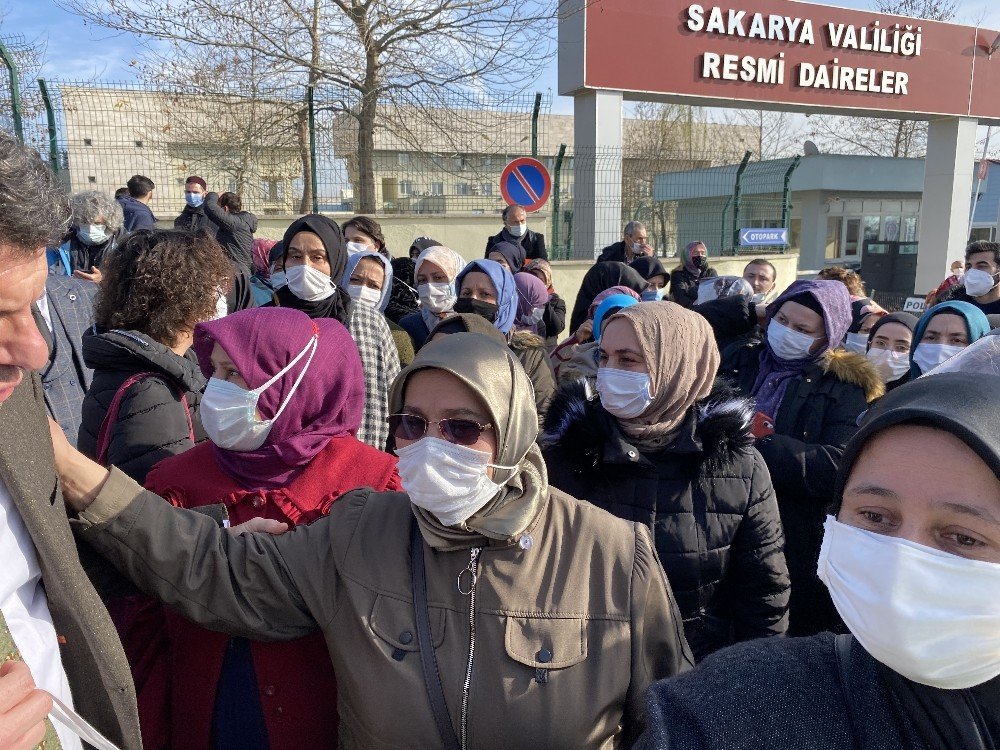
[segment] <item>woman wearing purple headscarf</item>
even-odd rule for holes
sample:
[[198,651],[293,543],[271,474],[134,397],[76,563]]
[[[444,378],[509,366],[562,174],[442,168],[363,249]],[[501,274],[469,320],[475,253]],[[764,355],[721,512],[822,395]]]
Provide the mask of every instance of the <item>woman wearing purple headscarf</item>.
[[[263,308],[244,311],[195,327],[193,347],[208,383],[201,406],[203,422],[211,441],[158,464],[147,477],[147,487],[180,508],[199,507],[236,525],[254,518],[267,518],[293,526],[309,523],[326,514],[342,493],[361,486],[383,491],[401,489],[395,458],[356,439],[365,402],[364,378],[357,347],[344,325],[331,318],[311,319],[306,313],[288,308]],[[134,643],[143,633],[132,631],[133,655],[144,649],[143,660],[131,661],[140,695],[140,715],[145,746],[181,748],[335,748],[338,740],[334,673],[325,642],[319,633],[286,643],[256,642],[208,631],[169,611],[162,616],[163,652],[150,654],[148,644]],[[147,609],[145,623],[154,620]],[[151,667],[154,656],[163,657]]]
[[543,339],[547,336],[544,327],[541,323],[550,295],[544,283],[532,274],[524,272],[514,274],[515,286],[517,294],[517,316],[514,326],[515,331],[526,331],[540,335]]
[[[869,403],[885,393],[880,379],[866,357],[837,348],[851,325],[851,299],[843,284],[833,281],[796,281],[763,311],[764,340],[725,350],[719,374],[733,380],[745,395],[755,397],[757,414],[753,427],[757,448],[765,460],[774,482],[786,536],[786,556],[792,583],[789,635],[809,635],[825,630],[843,628],[827,591],[815,574],[825,517],[844,446],[857,429],[857,420]],[[747,333],[759,322],[751,307],[745,321]]]

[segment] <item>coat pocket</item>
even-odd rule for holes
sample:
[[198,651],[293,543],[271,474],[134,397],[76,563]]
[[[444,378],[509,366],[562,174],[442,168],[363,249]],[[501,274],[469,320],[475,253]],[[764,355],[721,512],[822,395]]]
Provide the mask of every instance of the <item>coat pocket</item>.
[[[377,595],[373,606],[369,622],[372,631],[382,640],[395,649],[408,652],[419,652],[414,607],[412,603],[390,598],[382,595]],[[435,649],[439,648],[444,639],[445,627],[445,610],[431,607],[429,615],[432,642]]]
[[586,621],[580,618],[554,618],[507,616],[505,638],[505,646],[508,656],[518,662],[534,669],[553,670],[568,668],[585,660],[587,655]]

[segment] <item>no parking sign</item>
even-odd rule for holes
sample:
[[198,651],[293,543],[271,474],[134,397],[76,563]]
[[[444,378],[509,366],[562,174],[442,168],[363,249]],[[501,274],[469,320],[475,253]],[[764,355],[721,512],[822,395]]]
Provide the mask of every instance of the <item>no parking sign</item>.
[[500,177],[500,187],[502,196],[509,205],[520,205],[528,212],[538,211],[547,201],[551,192],[552,185],[550,176],[545,166],[535,158],[523,157],[514,160],[505,167]]

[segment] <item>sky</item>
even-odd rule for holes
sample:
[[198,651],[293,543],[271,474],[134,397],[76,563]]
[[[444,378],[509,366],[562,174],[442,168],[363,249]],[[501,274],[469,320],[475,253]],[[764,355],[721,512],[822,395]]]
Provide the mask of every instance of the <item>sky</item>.
[[[77,16],[59,7],[54,0],[0,0],[3,18],[0,24],[0,35],[20,34],[29,39],[42,39],[47,41],[46,61],[43,76],[64,80],[87,80],[126,81],[136,78],[131,63],[141,55],[143,42],[129,35],[113,33],[99,27],[87,25]],[[1000,3],[996,0],[959,0],[959,15],[955,22],[973,25],[980,21],[984,27],[1000,30]],[[572,99],[556,96],[557,86],[556,65],[554,57],[545,67],[535,84],[535,89],[553,95],[552,111],[556,113],[572,113]],[[869,0],[838,0],[828,4],[868,10],[873,3]],[[753,4],[751,0],[741,5],[752,9]]]

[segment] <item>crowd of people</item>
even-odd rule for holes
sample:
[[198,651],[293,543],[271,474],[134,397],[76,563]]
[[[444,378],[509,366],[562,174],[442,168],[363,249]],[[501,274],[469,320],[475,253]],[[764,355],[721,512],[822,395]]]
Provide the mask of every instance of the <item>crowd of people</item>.
[[[278,242],[255,238],[257,222],[233,192],[218,194],[198,175],[185,183],[185,206],[171,229],[160,229],[148,205],[156,185],[136,174],[116,198],[92,190],[68,197],[36,153],[0,133],[0,561],[0,748],[96,746],[130,749],[452,748],[993,748],[1000,745],[1000,497],[1000,341],[988,317],[1000,303],[1000,244],[972,243],[962,275],[921,318],[879,307],[852,271],[831,267],[814,279],[782,279],[767,259],[751,259],[739,277],[719,275],[701,241],[683,247],[673,270],[654,252],[643,224],[630,221],[584,277],[569,317],[543,242],[521,206],[508,206],[483,251],[451,249],[424,235],[395,257],[376,219],[306,215],[291,222]],[[65,720],[74,711],[93,727]]]

